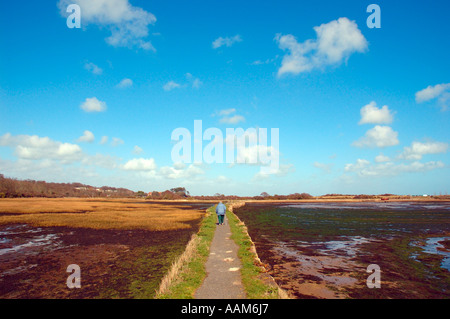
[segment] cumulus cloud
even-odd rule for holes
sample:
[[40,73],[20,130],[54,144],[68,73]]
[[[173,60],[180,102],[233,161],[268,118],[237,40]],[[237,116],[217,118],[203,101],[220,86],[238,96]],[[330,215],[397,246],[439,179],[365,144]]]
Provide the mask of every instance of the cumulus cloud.
[[409,160],[420,160],[423,155],[430,154],[434,154],[445,153],[448,148],[448,144],[441,142],[424,142],[426,143],[418,142],[414,142],[410,145],[412,146],[404,147],[404,151],[400,154],[399,158]]
[[180,166],[180,163],[175,163],[172,167],[170,166],[165,166],[160,168],[159,174],[163,176],[164,178],[175,179],[181,179],[179,178],[190,179],[195,178],[205,173],[198,165],[192,164],[186,167],[184,164]]
[[429,101],[437,98],[440,106],[442,110],[446,110],[448,107],[450,99],[450,82],[445,84],[439,84],[432,86],[431,85],[424,89],[420,91],[416,92],[415,97],[417,103],[421,103]]
[[212,42],[212,47],[213,49],[217,49],[223,46],[230,47],[234,44],[238,42],[242,42],[242,38],[240,35],[236,35],[232,37],[224,37],[226,38],[220,37],[216,39]]
[[356,163],[346,164],[345,167],[345,171],[350,172],[359,171],[366,167],[370,165],[370,161],[362,159],[358,159],[357,158]]
[[94,135],[91,131],[87,130],[85,130],[82,136],[77,139],[77,142],[81,142],[92,143],[95,139]]
[[157,166],[154,159],[152,158],[147,159],[143,158],[135,158],[128,161],[123,165],[123,169],[125,170],[138,171],[151,171],[156,170]]
[[373,164],[367,160],[361,159],[357,159],[356,163],[346,164],[345,169],[346,172],[356,173],[358,175],[362,177],[392,176],[398,175],[404,173],[408,173],[421,172],[428,171],[436,169],[444,168],[445,164],[440,161],[432,161],[424,163],[416,161],[409,164],[397,164],[393,162],[389,162],[378,164]]
[[295,173],[295,168],[293,164],[280,164],[278,168],[273,170],[266,171],[262,170],[256,173],[253,179],[255,180],[266,179],[272,176],[276,176],[278,177],[285,176],[291,173]]
[[146,40],[149,33],[148,28],[156,22],[156,18],[153,14],[142,9],[131,5],[128,0],[59,0],[58,6],[63,17],[67,17],[66,7],[71,4],[76,4],[80,6],[82,16],[81,20],[83,27],[90,25],[97,25],[102,29],[107,28],[112,34],[104,40],[109,44],[116,47],[135,47],[147,50],[155,50],[150,41]]
[[381,108],[377,108],[376,103],[373,101],[361,108],[360,112],[361,116],[361,120],[360,120],[359,124],[388,124],[392,123],[393,119],[393,113],[389,109],[387,105],[386,105]]
[[105,102],[99,100],[95,97],[91,97],[93,98],[86,98],[86,99],[80,106],[81,109],[86,112],[102,112],[106,111],[107,107]]
[[282,64],[278,71],[278,76],[289,73],[298,74],[331,65],[338,65],[347,60],[354,52],[365,52],[368,47],[368,43],[362,34],[355,22],[343,17],[325,24],[314,27],[316,34],[316,39],[310,39],[300,44],[292,34],[285,35],[277,34],[275,38],[280,48],[288,53],[283,57]]
[[228,108],[230,109],[224,109],[219,111],[212,115],[221,117],[219,121],[221,122],[219,123],[230,124],[236,124],[240,122],[244,122],[245,121],[245,117],[241,115],[235,114],[237,109],[233,108]]
[[391,160],[390,159],[389,157],[382,154],[379,154],[379,155],[375,157],[375,162],[379,163],[383,162],[387,162]]
[[367,147],[371,148],[376,147],[380,147],[380,148],[392,146],[399,144],[398,136],[398,132],[395,132],[391,127],[387,126],[382,126],[378,125],[371,129],[366,132],[365,136],[354,142],[353,145],[357,147]]
[[220,123],[231,124],[236,124],[240,122],[244,122],[246,118],[240,115],[234,115],[229,117],[222,117],[224,118],[220,119]]
[[20,159],[37,160],[48,159],[57,160],[66,163],[76,161],[81,159],[83,154],[81,149],[78,145],[69,143],[64,143],[57,141],[55,141],[47,137],[40,137],[35,135],[31,136],[27,135],[20,135],[14,136],[8,133],[0,137],[0,146],[7,146],[13,148],[16,156]]
[[[241,128],[238,128],[227,131],[227,137],[222,141],[227,151],[232,150],[233,154],[236,154],[235,160],[229,166],[241,165],[260,166],[260,175],[268,176],[271,175],[284,175],[286,167],[279,164],[280,154],[278,137],[278,129],[271,129],[271,145],[268,145],[267,134],[267,130],[263,129],[249,128],[245,130]],[[218,144],[220,148],[222,146]]]
[[133,81],[132,80],[128,78],[125,78],[121,80],[119,84],[117,84],[116,88],[127,88],[132,86],[133,85]]

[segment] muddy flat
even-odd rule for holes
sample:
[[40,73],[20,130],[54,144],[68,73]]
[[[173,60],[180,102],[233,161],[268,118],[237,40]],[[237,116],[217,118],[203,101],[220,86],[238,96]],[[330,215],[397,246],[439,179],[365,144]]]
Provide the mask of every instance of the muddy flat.
[[[0,201],[0,298],[152,298],[162,278],[178,255],[182,253],[192,234],[198,231],[200,221],[208,204],[161,204],[132,200],[104,200],[56,199],[52,200],[40,199],[14,200]],[[68,289],[66,282],[68,276],[67,267],[72,264],[78,265],[81,270],[81,288]]]
[[[296,298],[354,298],[358,299],[373,298],[450,298],[450,254],[448,245],[450,237],[450,202],[394,202],[386,203],[364,202],[347,202],[333,203],[315,202],[293,203],[261,203],[253,202],[235,210],[235,214],[246,223],[250,235],[255,243],[258,255],[278,284]],[[377,264],[381,270],[381,289],[369,288],[366,283],[369,276],[367,266]]]

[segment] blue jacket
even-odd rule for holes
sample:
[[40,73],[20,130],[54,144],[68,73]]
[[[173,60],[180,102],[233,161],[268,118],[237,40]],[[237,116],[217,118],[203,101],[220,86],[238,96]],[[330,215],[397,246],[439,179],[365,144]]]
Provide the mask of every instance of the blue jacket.
[[226,206],[222,203],[219,203],[216,208],[216,214],[219,215],[225,215],[226,210]]

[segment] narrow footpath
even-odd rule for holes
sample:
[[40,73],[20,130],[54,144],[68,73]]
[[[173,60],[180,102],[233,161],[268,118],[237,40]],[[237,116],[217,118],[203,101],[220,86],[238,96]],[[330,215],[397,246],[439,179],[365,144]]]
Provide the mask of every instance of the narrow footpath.
[[242,299],[246,298],[240,275],[241,263],[237,255],[238,247],[230,237],[231,233],[230,227],[225,216],[225,221],[223,225],[217,225],[210,249],[210,254],[205,265],[206,269],[207,275],[201,287],[195,292],[195,299]]

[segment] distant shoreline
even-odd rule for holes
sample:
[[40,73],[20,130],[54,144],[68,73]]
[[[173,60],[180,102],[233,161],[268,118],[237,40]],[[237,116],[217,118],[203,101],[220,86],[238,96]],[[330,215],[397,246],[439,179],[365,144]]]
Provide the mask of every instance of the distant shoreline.
[[393,196],[393,198],[386,199],[378,198],[363,199],[341,198],[323,198],[301,199],[248,199],[244,198],[240,199],[229,199],[225,198],[221,199],[205,199],[197,198],[175,199],[150,199],[130,197],[116,197],[112,198],[98,197],[26,197],[4,198],[0,198],[0,201],[23,200],[34,200],[38,199],[47,200],[83,200],[94,201],[98,200],[103,201],[120,201],[125,199],[130,200],[135,200],[144,202],[167,203],[216,203],[220,201],[229,203],[232,202],[260,203],[274,204],[281,203],[279,204],[288,203],[334,203],[378,203],[401,202],[450,202],[450,198],[419,197],[407,198],[397,198],[401,196]]

